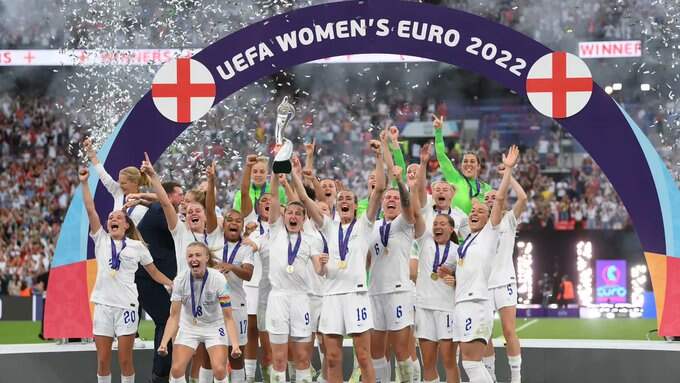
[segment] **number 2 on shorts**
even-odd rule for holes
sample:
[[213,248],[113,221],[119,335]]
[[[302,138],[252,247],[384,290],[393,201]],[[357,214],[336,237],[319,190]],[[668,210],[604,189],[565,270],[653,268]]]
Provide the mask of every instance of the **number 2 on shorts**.
[[471,318],[467,318],[465,322],[465,331],[469,331],[471,330],[471,326],[472,320]]

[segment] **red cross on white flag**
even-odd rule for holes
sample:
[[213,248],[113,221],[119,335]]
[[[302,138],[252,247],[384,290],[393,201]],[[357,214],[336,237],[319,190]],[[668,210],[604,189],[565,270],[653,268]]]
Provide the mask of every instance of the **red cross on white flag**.
[[526,87],[527,95],[531,104],[543,115],[553,118],[564,118],[572,116],[582,110],[588,102],[592,93],[592,75],[586,64],[577,56],[564,52],[554,52],[539,58],[530,69],[527,76]]
[[160,113],[171,121],[182,123],[187,123],[195,121],[207,113],[212,106],[215,98],[216,90],[214,80],[208,69],[201,63],[195,60],[187,58],[179,58],[166,63],[157,72],[152,83],[152,99]]

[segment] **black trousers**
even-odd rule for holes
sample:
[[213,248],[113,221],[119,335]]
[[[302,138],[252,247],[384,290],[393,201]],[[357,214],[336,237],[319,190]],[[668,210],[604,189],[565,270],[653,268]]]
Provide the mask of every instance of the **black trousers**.
[[[150,279],[144,278],[136,278],[136,282],[138,290],[140,305],[151,317],[155,323],[154,351],[157,350],[161,342],[170,311],[170,297],[168,293],[162,285]],[[172,356],[172,346],[169,342],[167,356],[163,357],[154,352],[154,356],[152,372],[154,382],[167,382],[170,373]]]

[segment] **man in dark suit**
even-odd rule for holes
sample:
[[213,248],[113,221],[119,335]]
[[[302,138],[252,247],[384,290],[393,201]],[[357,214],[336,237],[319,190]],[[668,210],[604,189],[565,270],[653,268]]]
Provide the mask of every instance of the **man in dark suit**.
[[[170,279],[174,279],[177,272],[176,256],[173,238],[167,227],[167,223],[160,203],[156,202],[150,205],[148,210],[140,222],[138,228],[152,256],[154,263],[158,269]],[[138,289],[140,305],[152,318],[155,324],[154,350],[158,349],[169,316],[170,306],[170,297],[168,292],[162,285],[155,282],[143,268],[138,268],[135,280]],[[171,365],[172,349],[169,344],[167,356],[162,357],[155,352],[152,371],[152,383],[168,383]],[[162,184],[176,211],[183,198],[183,192],[181,186],[175,182],[167,182]]]

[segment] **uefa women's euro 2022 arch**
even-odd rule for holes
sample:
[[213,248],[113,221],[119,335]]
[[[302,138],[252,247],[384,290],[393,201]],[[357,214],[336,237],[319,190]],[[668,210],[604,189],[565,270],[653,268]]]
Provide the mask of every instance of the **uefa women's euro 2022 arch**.
[[[620,196],[632,218],[650,270],[656,300],[659,331],[661,335],[680,335],[680,192],[663,162],[643,133],[622,108],[589,78],[570,86],[570,77],[582,77],[565,56],[557,54],[541,68],[533,69],[539,59],[554,52],[515,30],[475,15],[445,7],[392,0],[338,2],[303,8],[253,24],[215,42],[189,59],[174,61],[163,66],[153,83],[176,83],[172,86],[159,86],[145,95],[119,124],[97,154],[111,175],[129,164],[140,164],[146,151],[154,162],[179,134],[211,107],[246,85],[277,71],[314,60],[343,55],[377,53],[415,56],[452,64],[495,81],[522,96],[532,92],[543,92],[544,97],[529,98],[538,111],[553,117],[578,140],[603,170]],[[74,195],[63,225],[52,264],[45,316],[45,336],[52,338],[91,337],[91,318],[88,300],[96,274],[92,242],[88,240],[88,222],[79,188]],[[104,219],[113,207],[113,200],[96,177],[91,177],[90,187],[96,190],[94,197],[98,213]],[[530,77],[545,78],[542,83],[531,85]],[[161,70],[174,72],[159,81]],[[175,97],[169,101],[158,100],[163,97]],[[194,83],[215,84],[193,87]],[[586,91],[573,94],[566,91]]]

